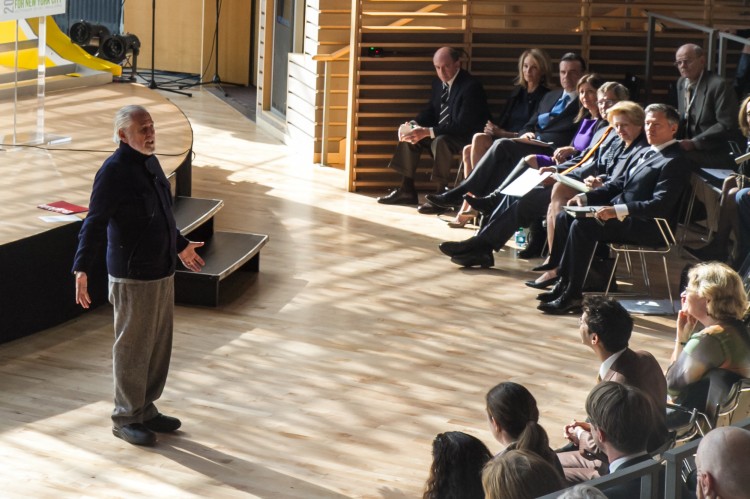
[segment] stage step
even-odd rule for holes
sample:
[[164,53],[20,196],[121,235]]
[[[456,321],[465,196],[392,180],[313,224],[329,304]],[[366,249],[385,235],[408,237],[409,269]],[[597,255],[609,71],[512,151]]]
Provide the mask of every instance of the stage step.
[[177,226],[183,235],[194,241],[202,241],[206,244],[197,250],[206,263],[201,272],[197,273],[188,270],[178,262],[178,266],[175,276],[175,301],[182,304],[217,306],[219,298],[219,283],[237,270],[259,272],[260,251],[268,239],[268,235],[213,231],[213,217],[224,205],[223,200],[186,197],[178,196],[174,201],[173,210]]
[[222,232],[218,231],[212,236],[198,252],[204,260],[206,264],[200,272],[196,273],[185,269],[179,262],[175,277],[175,301],[184,304],[212,306],[217,306],[219,299],[219,283],[237,270],[259,272],[260,251],[269,239],[267,235],[243,233]]

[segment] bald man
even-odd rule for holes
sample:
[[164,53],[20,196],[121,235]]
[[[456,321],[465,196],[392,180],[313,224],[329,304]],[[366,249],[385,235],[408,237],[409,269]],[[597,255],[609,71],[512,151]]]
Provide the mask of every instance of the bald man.
[[750,431],[740,428],[731,426],[717,428],[711,431],[701,440],[696,454],[697,478],[696,494],[699,499],[750,499]]
[[[399,129],[397,150],[388,166],[402,176],[401,185],[376,201],[382,204],[418,204],[418,199],[415,184],[415,176],[421,154],[426,151],[430,153],[433,159],[431,179],[436,186],[437,193],[441,193],[449,182],[453,155],[458,153],[468,144],[475,133],[481,132],[490,117],[485,92],[480,82],[467,71],[461,68],[461,51],[450,47],[442,47],[434,53],[433,64],[437,77],[432,83],[432,90],[429,104],[413,121],[402,124]],[[419,209],[421,213],[438,213],[432,205],[427,204]]]

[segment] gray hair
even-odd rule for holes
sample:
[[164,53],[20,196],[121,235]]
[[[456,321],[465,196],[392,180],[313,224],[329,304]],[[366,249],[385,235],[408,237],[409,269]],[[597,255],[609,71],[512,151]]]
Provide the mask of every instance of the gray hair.
[[677,125],[679,124],[680,118],[678,112],[672,106],[665,104],[659,103],[655,103],[647,106],[644,113],[652,113],[656,112],[664,114],[667,120],[670,124]]
[[606,495],[598,489],[590,485],[580,484],[572,488],[565,490],[562,494],[557,497],[557,499],[607,499]]
[[116,113],[114,119],[114,132],[113,139],[116,144],[120,143],[119,131],[126,129],[132,124],[132,115],[140,113],[149,113],[143,106],[137,105],[128,105],[119,109]]

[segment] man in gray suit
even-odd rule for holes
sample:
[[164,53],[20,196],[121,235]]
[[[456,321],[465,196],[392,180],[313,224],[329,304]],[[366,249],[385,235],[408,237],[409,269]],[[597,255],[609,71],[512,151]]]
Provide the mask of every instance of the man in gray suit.
[[677,137],[684,154],[699,167],[722,168],[733,168],[734,164],[729,155],[730,150],[728,141],[736,138],[738,107],[736,96],[723,78],[705,69],[706,59],[702,48],[694,44],[686,44],[677,49],[675,64],[681,76],[677,83],[678,109],[680,116],[680,126]]
[[[730,155],[729,140],[739,140],[738,129],[738,106],[736,94],[723,78],[705,69],[706,58],[702,48],[694,44],[687,44],[680,47],[676,53],[675,64],[681,76],[677,83],[678,110],[680,115],[680,126],[677,137],[685,157],[691,161],[697,170],[691,180],[692,188],[695,192],[696,199],[705,205],[708,228],[714,231],[718,231],[719,203],[719,181],[701,172],[699,168],[734,169],[736,165]],[[713,259],[720,259],[724,248],[719,251],[713,251],[709,248],[686,248],[687,252],[700,260]]]

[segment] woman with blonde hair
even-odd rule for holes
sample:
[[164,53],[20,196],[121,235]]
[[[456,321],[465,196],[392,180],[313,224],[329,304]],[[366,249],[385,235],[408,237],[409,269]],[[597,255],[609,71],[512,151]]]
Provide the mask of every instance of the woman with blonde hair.
[[484,489],[485,499],[533,499],[559,490],[565,486],[556,470],[546,461],[534,453],[526,450],[511,450],[493,458],[485,467],[482,473],[482,484]]
[[[688,285],[681,295],[682,307],[678,314],[674,349],[666,375],[669,394],[677,403],[704,410],[707,396],[708,384],[706,374],[709,370],[717,368],[731,371],[744,378],[750,378],[750,336],[742,320],[748,308],[747,296],[740,276],[724,263],[710,262],[696,265],[688,271]],[[697,323],[703,326],[696,332]]]
[[[551,62],[547,53],[543,50],[535,48],[524,50],[518,60],[518,73],[514,83],[514,87],[503,108],[496,123],[491,121],[486,122],[484,131],[473,136],[472,143],[464,147],[462,157],[462,163],[464,170],[464,178],[468,177],[476,163],[481,159],[496,139],[518,137],[517,131],[521,129],[536,112],[542,97],[549,91],[548,87],[551,75]],[[455,218],[449,222],[449,226],[453,228],[463,227],[468,221],[476,216],[476,212],[471,211],[468,204],[464,203]]]

